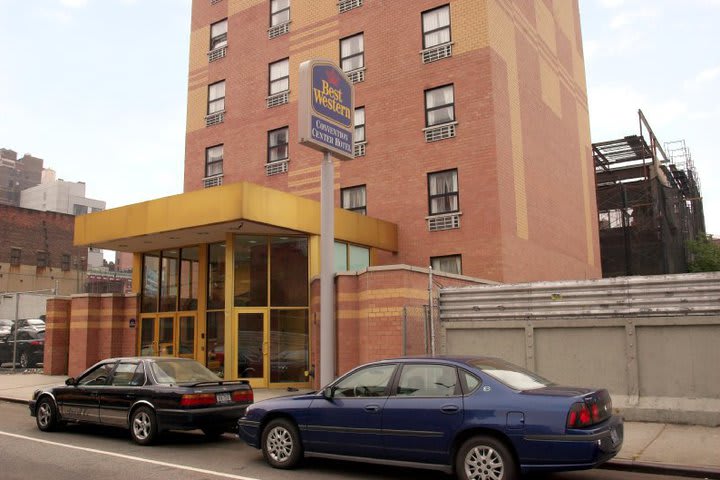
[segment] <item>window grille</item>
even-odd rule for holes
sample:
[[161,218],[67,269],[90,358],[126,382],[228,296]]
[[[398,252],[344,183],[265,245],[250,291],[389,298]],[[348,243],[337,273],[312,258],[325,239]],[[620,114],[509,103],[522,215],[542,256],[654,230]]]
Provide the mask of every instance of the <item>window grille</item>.
[[452,138],[456,136],[456,130],[457,122],[452,122],[446,124],[430,127],[423,129],[425,137],[425,142],[432,142]]
[[287,33],[289,32],[289,22],[288,22],[273,26],[268,29],[268,39],[272,39]]
[[426,217],[428,226],[428,230],[432,232],[435,231],[454,229],[460,228],[460,212],[455,212],[450,214],[436,215]]
[[339,12],[341,14],[353,9],[359,7],[363,5],[363,0],[340,0],[337,4]]
[[271,108],[285,104],[287,104],[289,100],[289,91],[283,92],[266,97],[267,108]]
[[354,156],[357,157],[365,156],[366,152],[366,143],[368,142],[360,142],[354,144]]
[[220,47],[222,48],[217,48],[207,53],[209,62],[213,62],[226,56],[226,47]]
[[216,176],[207,177],[203,179],[203,182],[204,188],[214,187],[215,186],[219,186],[223,184],[223,175],[214,175]]
[[266,167],[266,175],[269,176],[285,173],[288,171],[288,167],[289,159],[274,161],[266,164],[265,169]]
[[447,43],[449,44],[440,45],[429,48],[421,51],[421,55],[423,64],[434,62],[444,58],[451,57],[452,55],[452,43]]
[[365,68],[363,67],[364,68],[357,69],[346,73],[348,77],[352,84],[363,82],[365,78]]
[[220,111],[209,115],[205,116],[206,126],[210,126],[222,123],[224,122],[224,115],[225,111]]

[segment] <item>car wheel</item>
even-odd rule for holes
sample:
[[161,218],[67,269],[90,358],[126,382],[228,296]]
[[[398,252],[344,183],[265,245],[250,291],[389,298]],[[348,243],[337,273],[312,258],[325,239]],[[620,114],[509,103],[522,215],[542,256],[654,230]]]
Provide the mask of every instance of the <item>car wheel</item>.
[[19,361],[21,368],[29,368],[30,364],[29,357],[28,353],[24,351],[20,353]]
[[466,441],[462,446],[457,454],[455,467],[458,478],[462,480],[515,480],[517,476],[517,466],[512,454],[502,442],[494,438],[485,436],[475,436]]
[[155,414],[151,408],[143,406],[141,406],[134,411],[131,417],[130,426],[130,432],[133,439],[138,445],[150,445],[155,439],[157,435],[157,424]]
[[36,407],[36,422],[39,429],[47,432],[55,430],[58,426],[59,423],[56,408],[54,402],[48,397],[46,396],[41,398]]
[[277,419],[269,422],[263,430],[262,439],[262,451],[265,459],[273,468],[288,469],[295,467],[299,462],[303,455],[301,442],[298,430],[294,423],[286,419]]
[[222,428],[214,427],[204,427],[206,428],[202,428],[202,430],[204,434],[207,438],[211,440],[215,440],[219,438],[226,431]]

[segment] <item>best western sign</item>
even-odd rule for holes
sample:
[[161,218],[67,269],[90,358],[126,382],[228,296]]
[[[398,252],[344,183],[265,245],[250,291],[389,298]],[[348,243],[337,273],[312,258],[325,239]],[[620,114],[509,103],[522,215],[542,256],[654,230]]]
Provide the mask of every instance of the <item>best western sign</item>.
[[299,88],[299,133],[300,143],[324,152],[331,152],[341,159],[353,159],[354,112],[353,91],[352,85],[342,70],[328,60],[307,60],[300,65]]

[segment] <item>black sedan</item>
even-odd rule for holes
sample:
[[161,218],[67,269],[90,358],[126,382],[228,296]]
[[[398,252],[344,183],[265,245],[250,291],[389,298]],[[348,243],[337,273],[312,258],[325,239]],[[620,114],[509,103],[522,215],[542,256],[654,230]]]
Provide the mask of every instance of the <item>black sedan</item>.
[[67,422],[81,422],[128,428],[135,443],[142,445],[151,445],[161,431],[201,429],[208,437],[217,437],[227,431],[233,431],[238,420],[253,401],[253,390],[246,381],[224,381],[195,360],[170,357],[129,357],[102,360],[75,378],[69,378],[64,385],[36,391],[29,403],[30,414],[36,417],[37,427],[43,431],[51,431]]
[[[44,355],[45,331],[27,327],[18,329],[18,331],[4,337],[0,338],[0,364],[8,362],[13,362],[13,353],[15,353],[15,364],[19,364],[21,368],[31,368],[43,363]],[[17,339],[17,345],[15,346],[15,339]]]

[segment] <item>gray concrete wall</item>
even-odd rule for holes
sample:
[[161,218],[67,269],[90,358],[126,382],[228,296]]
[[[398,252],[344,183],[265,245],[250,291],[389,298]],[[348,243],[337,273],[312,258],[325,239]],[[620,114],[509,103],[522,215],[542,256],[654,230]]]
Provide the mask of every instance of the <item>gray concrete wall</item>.
[[450,354],[475,354],[497,356],[533,370],[554,381],[581,386],[604,386],[611,392],[614,403],[628,420],[720,425],[720,273],[630,277],[574,282],[542,282],[518,285],[476,286],[464,288],[443,289],[440,293],[441,330],[439,351]]

